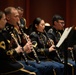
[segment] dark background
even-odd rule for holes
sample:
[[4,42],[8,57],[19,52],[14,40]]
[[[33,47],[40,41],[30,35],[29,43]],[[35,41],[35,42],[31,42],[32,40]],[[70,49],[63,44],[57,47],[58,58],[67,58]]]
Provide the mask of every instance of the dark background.
[[69,27],[73,25],[76,25],[76,0],[0,0],[0,10],[2,10],[3,11],[6,7],[11,6],[18,7],[19,6],[23,8],[24,10],[24,17],[26,18],[27,22],[27,26],[29,26],[36,17],[40,17],[44,19],[46,23],[47,22],[49,23],[52,24],[52,20],[51,22],[52,18],[52,16],[55,14],[59,14],[63,16],[65,18],[66,26],[64,27]]

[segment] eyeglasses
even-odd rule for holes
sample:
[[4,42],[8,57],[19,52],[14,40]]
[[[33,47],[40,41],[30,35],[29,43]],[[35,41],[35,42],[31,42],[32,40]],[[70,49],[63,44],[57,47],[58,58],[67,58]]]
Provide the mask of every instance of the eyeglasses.
[[65,24],[65,22],[59,22],[57,23]]

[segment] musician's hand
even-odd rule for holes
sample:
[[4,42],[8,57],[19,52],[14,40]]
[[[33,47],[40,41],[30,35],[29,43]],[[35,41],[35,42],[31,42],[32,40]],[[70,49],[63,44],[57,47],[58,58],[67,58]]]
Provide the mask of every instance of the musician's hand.
[[31,38],[30,40],[29,35],[26,35],[26,37],[27,41],[31,41]]
[[32,43],[29,41],[28,41],[23,48],[24,48],[24,49],[26,53],[30,53],[32,48]]
[[49,52],[55,51],[55,45],[53,45],[49,48]]
[[18,53],[23,52],[22,47],[21,46],[17,46],[19,47],[15,48],[15,51]]
[[73,50],[73,47],[68,47],[68,50]]

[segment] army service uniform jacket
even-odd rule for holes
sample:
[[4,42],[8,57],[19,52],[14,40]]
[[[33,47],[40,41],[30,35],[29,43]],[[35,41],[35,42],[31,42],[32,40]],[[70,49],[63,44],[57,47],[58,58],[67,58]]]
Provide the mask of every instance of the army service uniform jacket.
[[52,55],[56,55],[52,53],[56,53],[52,51],[53,52],[49,52],[48,38],[47,38],[45,33],[37,32],[32,32],[30,35],[30,37],[32,41],[33,43],[34,41],[34,47],[40,60],[51,60],[51,58],[55,57]]
[[[7,39],[4,37],[5,33],[5,32],[0,31],[0,74],[7,74],[12,73],[18,71],[22,68],[23,68],[23,65],[15,60],[13,56],[14,54],[15,56],[16,52],[14,49],[10,49],[8,48],[10,44],[10,43],[9,39]],[[8,35],[7,34],[7,36],[8,36]]]

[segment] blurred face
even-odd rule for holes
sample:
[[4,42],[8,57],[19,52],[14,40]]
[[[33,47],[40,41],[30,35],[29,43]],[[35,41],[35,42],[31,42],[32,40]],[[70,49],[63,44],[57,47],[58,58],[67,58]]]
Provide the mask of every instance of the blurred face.
[[56,29],[59,30],[63,30],[64,28],[65,23],[64,20],[57,20],[59,21],[55,21],[54,24]]
[[19,20],[19,15],[17,10],[16,9],[12,9],[11,14],[7,15],[7,19],[9,23],[15,26],[15,24],[16,26]]
[[3,14],[2,18],[0,20],[0,29],[3,29],[4,28],[7,21],[6,20],[5,14]]
[[38,24],[40,25],[36,25],[37,31],[42,32],[44,32],[45,24],[44,20],[40,20],[42,21]]
[[19,18],[22,18],[23,16],[24,11],[18,10],[19,16]]

